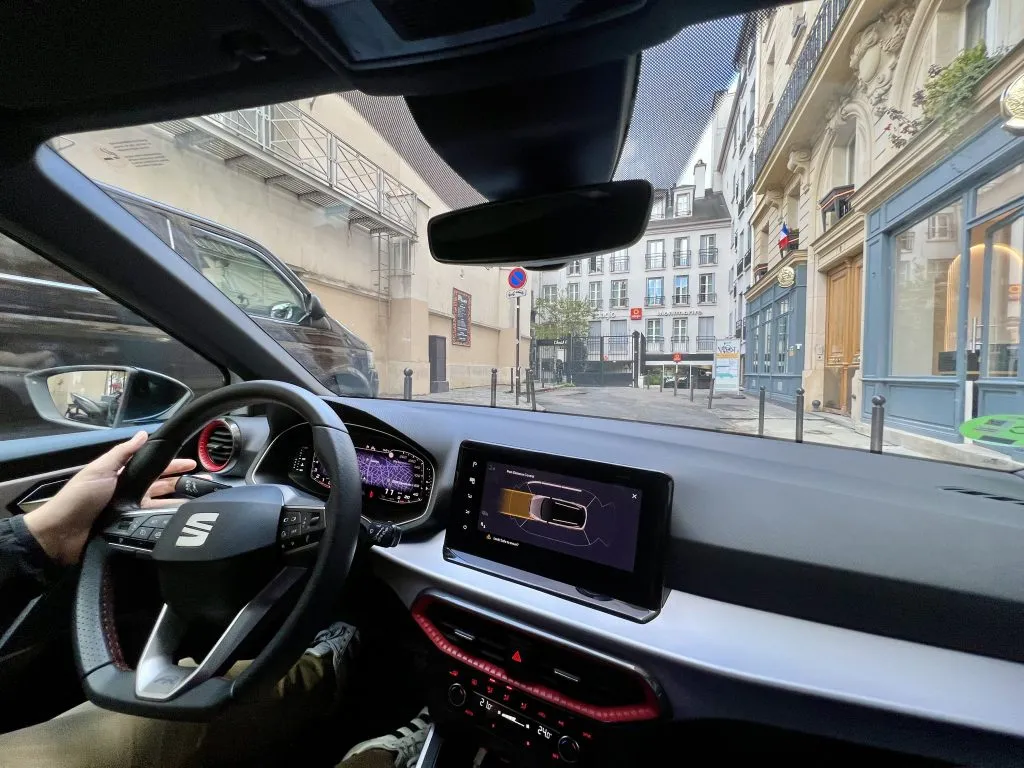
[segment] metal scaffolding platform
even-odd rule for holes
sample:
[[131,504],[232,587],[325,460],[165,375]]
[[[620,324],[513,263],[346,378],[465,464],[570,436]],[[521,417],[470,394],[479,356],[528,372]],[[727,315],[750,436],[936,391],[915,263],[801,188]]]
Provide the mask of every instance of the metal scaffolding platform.
[[228,165],[296,195],[299,199],[346,218],[350,226],[359,227],[375,235],[384,232],[388,237],[417,239],[418,198],[414,192],[292,104],[280,104],[160,123],[155,126],[174,137],[179,144],[219,157]]

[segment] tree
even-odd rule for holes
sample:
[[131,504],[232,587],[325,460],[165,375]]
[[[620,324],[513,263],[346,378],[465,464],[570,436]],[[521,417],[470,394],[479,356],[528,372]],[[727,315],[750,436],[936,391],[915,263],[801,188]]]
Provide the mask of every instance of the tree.
[[540,299],[535,306],[537,320],[534,330],[535,338],[548,340],[587,335],[594,310],[588,300],[571,298],[562,291],[553,299]]

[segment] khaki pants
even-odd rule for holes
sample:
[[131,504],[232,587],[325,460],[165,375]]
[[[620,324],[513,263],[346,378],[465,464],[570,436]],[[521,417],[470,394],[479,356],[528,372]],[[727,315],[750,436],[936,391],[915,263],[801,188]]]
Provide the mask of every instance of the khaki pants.
[[[235,707],[210,723],[173,722],[109,712],[86,702],[48,721],[0,736],[0,768],[140,768],[154,766],[177,768],[210,765],[262,765],[270,745],[280,743],[302,723],[315,713],[326,714],[334,702],[336,688],[330,655],[320,658],[306,652],[279,683],[269,701]],[[248,663],[242,661],[229,670],[228,676],[237,675]],[[292,754],[299,759],[305,751],[298,744]]]

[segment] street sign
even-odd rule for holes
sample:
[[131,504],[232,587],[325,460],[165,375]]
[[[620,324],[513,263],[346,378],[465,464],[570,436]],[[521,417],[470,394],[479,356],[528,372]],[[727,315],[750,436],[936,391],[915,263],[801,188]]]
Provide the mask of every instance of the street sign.
[[682,358],[681,354],[677,352],[673,354],[673,358],[672,358],[675,363],[677,363],[681,362]]
[[520,267],[516,267],[511,270],[507,279],[508,285],[513,289],[524,289],[528,279],[526,271]]
[[506,291],[507,298],[516,298],[526,296],[527,292],[526,288],[520,288],[516,289],[512,289]]

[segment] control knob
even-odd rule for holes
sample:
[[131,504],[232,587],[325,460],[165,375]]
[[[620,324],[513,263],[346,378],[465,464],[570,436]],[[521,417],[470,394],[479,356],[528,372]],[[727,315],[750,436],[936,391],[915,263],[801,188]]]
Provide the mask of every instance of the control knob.
[[573,737],[563,734],[557,743],[557,751],[562,760],[568,764],[574,764],[579,760],[580,752],[580,748],[578,743]]
[[465,687],[458,683],[453,683],[449,688],[447,694],[447,699],[450,705],[454,707],[459,708],[465,705],[467,698],[467,693]]

